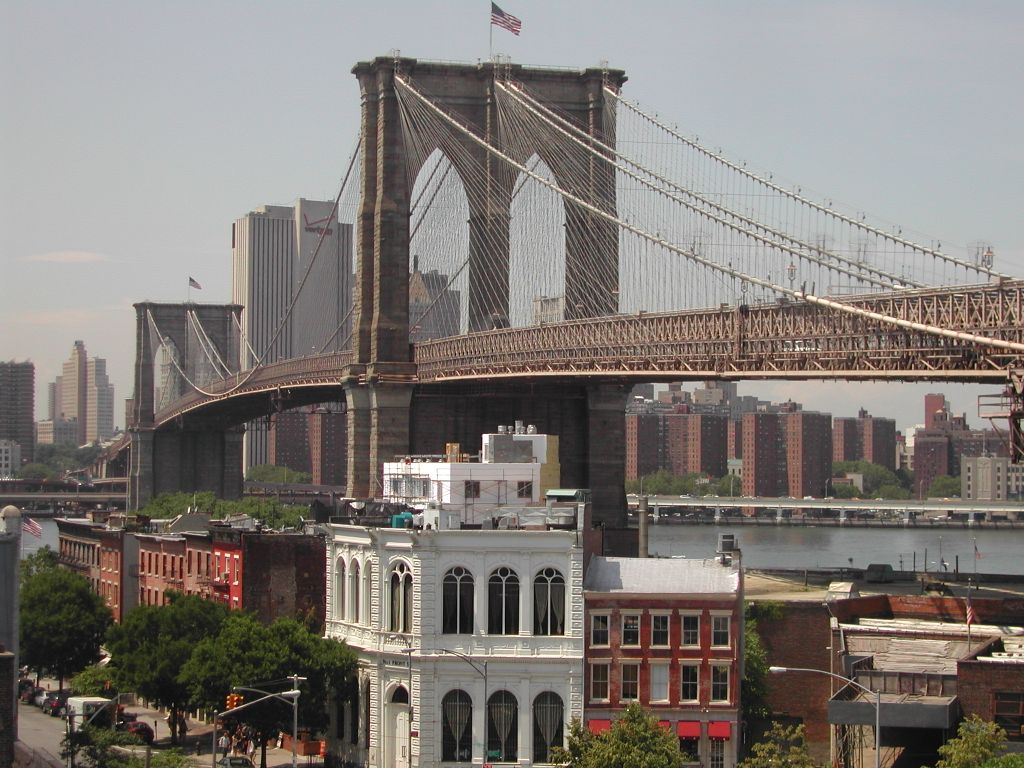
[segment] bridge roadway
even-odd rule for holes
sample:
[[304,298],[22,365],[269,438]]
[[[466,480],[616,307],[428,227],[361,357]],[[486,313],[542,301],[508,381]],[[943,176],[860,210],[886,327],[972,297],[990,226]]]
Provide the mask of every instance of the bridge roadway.
[[[913,512],[922,517],[946,516],[951,513],[997,515],[1004,515],[1011,520],[1024,519],[1024,502],[1014,501],[966,501],[958,499],[940,500],[936,499],[924,500],[843,499],[835,498],[828,499],[769,497],[668,496],[648,496],[649,512],[664,507],[694,509],[732,509],[750,508],[766,510],[791,510],[795,511],[822,510],[839,511],[858,514],[869,513],[902,515],[907,512]],[[629,508],[634,511],[639,505],[640,497],[634,493],[626,496]]]
[[[367,366],[357,365],[349,352],[296,358],[206,385],[207,394],[192,392],[156,414],[156,428],[198,419],[203,424],[237,425],[280,408],[343,400],[341,387],[365,384],[429,384],[517,381],[633,383],[718,379],[818,379],[947,381],[1006,384],[1009,369],[1024,368],[1024,355],[1020,351],[926,332],[922,325],[1024,345],[1024,281],[1014,280],[975,286],[927,289],[846,297],[843,302],[875,315],[846,313],[815,304],[782,300],[771,304],[726,306],[715,309],[613,316],[475,333],[419,343],[412,349],[416,375],[379,373],[367,376]],[[900,320],[906,328],[878,318],[882,315]]]

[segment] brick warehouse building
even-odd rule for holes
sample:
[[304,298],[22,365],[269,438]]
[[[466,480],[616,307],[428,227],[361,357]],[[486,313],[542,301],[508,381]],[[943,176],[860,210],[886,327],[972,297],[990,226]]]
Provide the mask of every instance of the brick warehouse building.
[[[975,713],[985,720],[998,722],[1009,733],[1011,751],[1024,751],[1024,628],[1020,627],[1024,600],[975,598],[972,603],[977,617],[969,640],[964,599],[911,595],[876,595],[826,603],[793,601],[753,608],[770,665],[830,671],[855,679],[870,690],[882,691],[882,764],[904,759],[911,764],[930,764],[941,741],[954,735],[959,719]],[[874,699],[823,674],[789,673],[769,678],[768,703],[774,715],[804,723],[812,758],[827,764],[833,743],[837,750],[873,745]]]
[[585,624],[584,719],[591,732],[605,731],[630,702],[638,702],[679,738],[681,750],[706,765],[727,768],[736,765],[740,738],[739,700],[743,653],[743,587],[737,552],[716,559],[699,560],[591,557],[584,582]]

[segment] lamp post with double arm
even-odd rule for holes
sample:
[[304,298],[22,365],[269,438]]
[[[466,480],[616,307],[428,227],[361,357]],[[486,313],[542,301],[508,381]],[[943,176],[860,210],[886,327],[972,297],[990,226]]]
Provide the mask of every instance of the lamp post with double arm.
[[875,718],[874,735],[875,739],[874,750],[874,762],[875,768],[880,768],[880,714],[881,694],[880,690],[872,690],[854,680],[832,672],[810,668],[805,668],[770,666],[768,671],[772,673],[801,672],[820,674],[831,677],[853,686],[863,692],[874,696]]
[[292,768],[297,768],[297,751],[296,753],[299,690],[298,683],[307,679],[293,674],[289,679],[293,685],[293,689],[277,693],[272,693],[254,688],[242,686],[233,686],[231,691],[248,691],[263,694],[260,698],[254,700],[215,714],[214,719],[215,726],[212,731],[212,767],[216,768],[217,753],[216,744],[217,731],[216,723],[223,715],[235,713],[271,698],[289,702],[293,711],[293,726],[291,744],[291,758]]

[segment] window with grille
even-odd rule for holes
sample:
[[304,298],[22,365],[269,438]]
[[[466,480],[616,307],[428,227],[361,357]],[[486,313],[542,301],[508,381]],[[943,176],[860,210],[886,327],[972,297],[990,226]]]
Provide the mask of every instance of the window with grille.
[[729,647],[730,643],[730,623],[731,617],[726,615],[712,616],[712,645],[718,647]]
[[700,617],[696,614],[688,614],[681,617],[682,628],[681,633],[681,646],[699,646],[700,642],[699,636],[700,628]]
[[515,635],[519,633],[519,595],[520,587],[517,573],[506,567],[499,567],[489,576],[488,589],[488,633],[498,635]]
[[624,701],[633,700],[638,700],[639,696],[639,664],[622,664],[621,672],[620,700]]
[[609,696],[609,664],[593,664],[591,667],[591,700],[608,700]]
[[497,762],[514,762],[518,760],[518,704],[516,699],[509,691],[499,691],[490,696],[487,706],[487,757]]
[[690,702],[694,702],[699,700],[699,667],[695,664],[690,665],[682,665],[680,669],[681,684],[680,697],[681,701]]
[[716,665],[711,667],[711,702],[728,702],[729,698],[729,666],[724,666]]
[[480,482],[475,480],[466,480],[464,483],[464,498],[469,499],[473,499],[480,498]]
[[995,722],[1006,731],[1008,739],[1012,741],[1024,741],[1024,692],[1017,692],[997,691],[994,695]]
[[596,614],[591,616],[591,646],[608,646],[609,642],[609,616],[604,614]]
[[471,573],[460,565],[449,570],[443,578],[442,591],[442,633],[447,634],[473,634],[473,624],[474,581]]
[[523,498],[528,499],[532,498],[533,485],[532,481],[517,481],[517,497],[523,499]]
[[669,700],[669,665],[666,663],[652,663],[650,666],[650,693],[649,700],[652,702],[664,702]]
[[444,696],[441,703],[442,715],[442,761],[459,762],[469,763],[472,759],[472,704],[469,695],[461,690],[452,690]]
[[636,614],[627,614],[622,616],[622,637],[621,646],[639,646],[640,642],[640,615]]
[[651,616],[651,645],[655,647],[667,647],[669,644],[669,625],[670,615],[656,615]]
[[546,568],[537,574],[534,580],[534,635],[564,635],[565,603],[565,580],[559,571],[553,568]]
[[533,708],[533,763],[552,763],[551,751],[554,746],[563,746],[564,728],[564,709],[562,700],[555,692],[547,691],[538,695],[534,701]]

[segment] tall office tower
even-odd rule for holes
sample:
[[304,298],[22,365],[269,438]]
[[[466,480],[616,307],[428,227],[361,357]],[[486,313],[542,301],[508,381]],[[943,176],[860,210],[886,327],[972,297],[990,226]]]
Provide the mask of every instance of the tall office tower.
[[35,371],[33,362],[10,362],[0,362],[0,439],[6,439],[17,443],[20,448],[20,460],[22,464],[32,462],[34,458],[34,415]]
[[87,442],[86,434],[87,426],[87,355],[83,341],[76,339],[70,357],[64,362],[61,375],[57,381],[59,392],[57,400],[60,411],[59,417],[69,421],[74,420],[78,425],[77,444],[82,445]]
[[[317,352],[339,351],[350,347],[352,292],[352,228],[332,216],[333,202],[300,199],[294,207],[265,205],[239,219],[232,225],[233,302],[243,306],[242,321],[243,342],[242,367],[248,369],[260,363],[272,363]],[[247,424],[245,447],[245,467],[268,463],[268,427],[265,421]]]
[[106,361],[102,358],[90,358],[87,362],[86,407],[86,443],[93,443],[108,440],[114,433],[113,413],[114,407],[114,387],[110,384],[106,371]]

